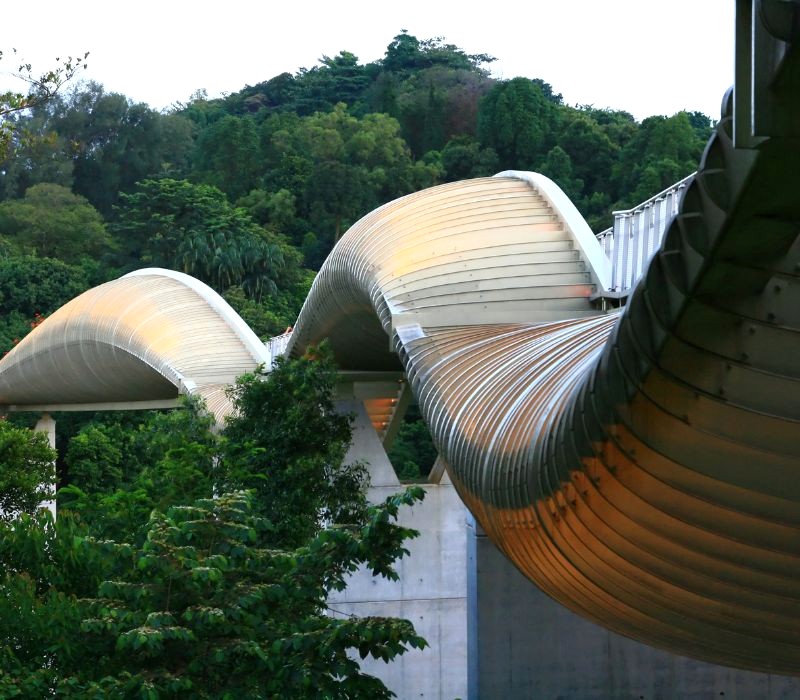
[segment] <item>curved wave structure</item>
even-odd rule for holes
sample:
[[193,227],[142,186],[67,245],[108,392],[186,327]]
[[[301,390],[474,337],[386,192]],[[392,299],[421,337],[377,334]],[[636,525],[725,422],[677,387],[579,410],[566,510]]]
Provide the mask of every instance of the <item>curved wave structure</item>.
[[[623,311],[604,312],[597,301],[609,287],[610,267],[583,220],[559,189],[542,176],[519,173],[444,185],[388,203],[357,222],[338,244],[317,277],[289,342],[289,353],[328,337],[343,369],[364,373],[405,370],[456,489],[487,533],[520,570],[551,596],[591,620],[643,642],[708,661],[761,671],[800,675],[800,111],[800,53],[788,51],[770,99],[771,137],[733,148],[732,96],[660,248]],[[214,292],[182,275],[151,269],[90,290],[46,320],[0,364],[0,403],[67,403],[165,397],[192,390],[211,398],[218,417],[227,411],[220,388],[270,355]]]
[[220,418],[231,410],[225,391],[239,375],[270,359],[262,342],[217,293],[189,275],[162,269],[144,269],[91,289],[60,308],[10,352],[0,364],[0,403],[7,405],[126,403],[175,398],[182,392],[202,395],[211,411]]
[[800,196],[799,151],[796,140],[773,138],[756,151],[732,148],[730,102],[659,252],[622,312],[602,313],[589,300],[605,275],[568,207],[544,178],[516,173],[438,187],[388,204],[359,221],[340,242],[319,274],[295,327],[290,352],[328,336],[346,369],[393,370],[400,359],[456,488],[487,534],[527,577],[569,608],[613,630],[661,648],[726,665],[787,674],[800,674]]

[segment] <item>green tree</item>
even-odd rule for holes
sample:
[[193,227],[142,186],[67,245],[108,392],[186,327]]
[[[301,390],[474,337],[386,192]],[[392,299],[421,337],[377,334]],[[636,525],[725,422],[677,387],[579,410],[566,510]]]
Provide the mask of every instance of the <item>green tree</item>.
[[[42,509],[31,515],[24,514],[7,522],[0,522],[0,666],[0,698],[35,698],[52,697],[62,672],[87,666],[86,658],[96,658],[97,645],[81,631],[81,620],[89,614],[82,600],[96,594],[100,582],[112,574],[114,567],[97,547],[86,547],[85,532],[80,523],[69,514],[60,514],[57,522],[49,510]],[[87,697],[64,686],[62,696]]]
[[562,114],[564,124],[559,139],[559,145],[570,158],[574,177],[583,182],[582,195],[600,191],[608,192],[611,178],[612,166],[617,157],[618,149],[596,121],[579,111],[569,111],[565,109]]
[[407,621],[382,618],[336,619],[325,615],[325,598],[329,590],[344,587],[343,576],[364,562],[377,574],[397,578],[390,564],[405,553],[401,542],[413,532],[390,523],[401,504],[412,504],[418,494],[401,495],[370,511],[370,522],[363,530],[342,528],[323,531],[302,548],[291,552],[255,547],[260,535],[270,531],[270,524],[255,516],[250,497],[237,493],[152,515],[145,544],[130,557],[127,545],[112,545],[113,551],[131,562],[118,578],[103,584],[94,606],[97,616],[83,623],[86,630],[104,638],[108,643],[95,676],[117,678],[117,684],[105,681],[105,692],[115,687],[124,693],[145,691],[174,696],[215,698],[229,696],[260,698],[391,697],[379,680],[365,675],[347,655],[348,648],[388,661],[409,648],[425,646]]
[[101,417],[80,428],[66,447],[64,483],[58,494],[59,510],[79,513],[93,535],[137,542],[144,536],[141,529],[151,509],[187,504],[216,492],[241,488],[254,489],[257,511],[274,523],[271,543],[293,547],[306,543],[321,525],[320,517],[329,522],[364,523],[366,474],[363,466],[342,464],[350,442],[350,418],[335,413],[333,399],[337,374],[329,351],[324,347],[296,360],[281,359],[270,373],[260,371],[243,376],[232,390],[236,410],[223,428],[221,444],[212,429],[213,419],[196,400],[187,400],[182,410],[151,413],[137,424]]
[[388,46],[381,64],[385,71],[396,73],[408,73],[436,66],[443,66],[449,68],[482,72],[481,66],[493,62],[495,58],[487,54],[467,54],[462,50],[454,45],[445,43],[443,37],[436,37],[421,41],[412,35],[408,34],[407,30],[401,30],[400,34],[396,35]]
[[354,222],[360,215],[369,211],[375,201],[371,196],[369,174],[364,168],[336,160],[328,160],[319,164],[314,177],[308,179],[304,193],[311,220],[319,226],[326,220],[332,222],[332,243],[336,242],[349,224]]
[[294,282],[299,270],[299,256],[284,255],[290,252],[279,238],[258,226],[243,209],[232,207],[218,188],[165,178],[140,182],[134,194],[123,194],[114,231],[130,259],[148,264],[176,269],[199,278],[221,291],[235,285],[241,286],[251,297],[256,298],[275,291],[279,282]]
[[295,77],[294,90],[294,111],[303,116],[311,115],[316,112],[329,111],[340,102],[352,106],[356,105],[362,98],[371,81],[368,69],[358,63],[358,57],[347,51],[342,51],[334,57],[323,56],[319,61],[319,65],[309,69],[300,69]]
[[382,63],[385,71],[398,73],[409,72],[424,66],[419,40],[415,36],[408,34],[407,30],[401,30],[400,34],[396,35],[387,47]]
[[32,513],[38,508],[41,502],[52,496],[55,477],[54,467],[55,453],[48,444],[47,436],[43,433],[15,427],[4,420],[0,420],[0,521],[13,519],[21,513]]
[[624,208],[636,205],[689,174],[695,169],[705,144],[702,138],[703,127],[697,114],[690,115],[685,112],[680,112],[670,117],[655,116],[644,119],[636,133],[626,144],[613,168],[613,177],[621,199],[615,204],[615,208]]
[[424,163],[414,163],[407,146],[401,136],[399,122],[384,114],[369,114],[359,119],[348,112],[346,105],[339,103],[332,111],[298,119],[287,115],[278,115],[267,120],[262,128],[262,150],[268,172],[264,179],[265,188],[273,193],[283,189],[296,195],[297,216],[306,226],[293,225],[294,242],[299,245],[310,230],[316,234],[321,252],[327,253],[340,234],[359,217],[381,203],[433,183],[439,171]]
[[88,492],[107,492],[115,490],[124,484],[123,456],[127,440],[120,425],[89,424],[83,428],[70,440],[65,457],[70,484]]
[[[363,673],[348,651],[389,661],[409,649],[427,646],[408,621],[389,618],[335,618],[325,614],[327,593],[344,588],[345,576],[364,564],[376,575],[397,579],[392,563],[407,553],[402,542],[417,533],[393,523],[401,506],[411,505],[423,496],[420,488],[395,496],[369,511],[365,526],[328,528],[293,552],[257,546],[269,533],[272,525],[255,514],[250,495],[236,492],[151,514],[141,545],[82,537],[72,518],[17,522],[3,528],[0,550],[5,565],[0,590],[0,639],[5,642],[0,653],[0,696],[41,697],[55,693],[60,697],[334,698],[355,697],[386,698],[393,696],[379,680]],[[99,572],[106,577],[93,600],[78,599],[70,589],[85,595],[85,585],[76,580],[76,572],[97,586]],[[32,557],[20,554],[36,544],[42,549]]]
[[187,505],[196,499],[209,496],[213,492],[212,471],[218,453],[216,436],[212,433],[213,419],[196,399],[186,398],[182,409],[166,412],[151,412],[138,424],[130,425],[113,417],[100,416],[82,427],[68,442],[64,461],[65,485],[58,492],[58,510],[79,513],[89,532],[99,537],[109,537],[137,543],[145,536],[143,530],[150,510],[177,505]]
[[50,112],[52,105],[60,100],[59,95],[49,102],[32,107],[22,116],[17,116],[16,121],[21,133],[14,143],[12,155],[4,161],[0,157],[0,168],[5,174],[0,177],[0,200],[22,198],[31,186],[41,183],[50,183],[60,185],[71,189],[73,182],[73,163],[68,154],[68,149],[64,139],[53,130],[50,123]]
[[574,202],[580,198],[583,188],[583,181],[575,177],[572,161],[570,157],[561,146],[554,146],[548,153],[540,169],[541,173],[552,179],[570,198]]
[[[63,60],[56,58],[55,67],[38,75],[34,72],[31,64],[18,57],[16,49],[12,49],[16,71],[14,75],[27,85],[27,94],[12,90],[0,93],[0,163],[8,156],[15,133],[15,123],[10,117],[43,104],[54,98],[61,88],[81,70],[87,67],[85,62],[88,57],[88,52],[81,57],[70,56]],[[5,54],[0,49],[0,61]]]
[[293,231],[297,214],[297,197],[287,189],[283,188],[275,192],[268,192],[262,189],[254,189],[237,201],[237,206],[245,208],[252,217],[259,223],[285,234],[289,234]]
[[87,289],[89,284],[85,269],[47,258],[21,257],[0,257],[0,353],[7,352],[39,323],[41,319]]
[[263,368],[239,378],[231,393],[235,408],[223,430],[222,458],[220,466],[220,488],[226,490],[245,488],[254,490],[256,510],[273,524],[270,541],[284,547],[294,548],[306,542],[319,530],[321,522],[361,522],[366,508],[365,491],[368,473],[362,464],[345,465],[344,460],[351,438],[350,418],[335,413],[334,394],[337,375],[331,352],[325,344],[294,360],[278,358],[270,372]]
[[74,192],[83,196],[106,217],[110,217],[121,193],[132,192],[137,182],[148,177],[168,175],[184,175],[188,169],[188,160],[193,146],[191,122],[183,116],[156,112],[143,103],[135,103],[119,93],[107,93],[100,84],[91,82],[71,92],[66,100],[55,104],[49,125],[67,144],[67,154],[73,163]]
[[0,312],[7,313],[17,310],[32,319],[36,313],[48,314],[55,310],[85,290],[88,284],[85,273],[82,269],[57,260],[28,257],[0,258]]
[[444,65],[435,66],[416,72],[403,81],[397,91],[397,116],[402,128],[402,134],[409,144],[413,154],[418,157],[430,150],[441,150],[452,137],[476,136],[478,108],[481,98],[490,90],[494,82],[481,71],[464,68],[456,68]]
[[497,154],[490,148],[481,148],[480,144],[473,138],[469,136],[459,136],[448,141],[441,153],[441,160],[445,173],[445,181],[452,181],[494,175],[499,169]]
[[172,114],[185,118],[189,122],[199,131],[206,128],[229,113],[225,108],[225,103],[219,99],[209,99],[207,90],[202,88],[194,91],[187,102],[176,101],[173,105]]
[[222,104],[227,111],[234,114],[242,114],[247,113],[256,114],[263,109],[273,112],[278,111],[290,111],[295,109],[297,88],[295,75],[285,72],[252,86],[247,86],[236,94],[228,96]]
[[[402,542],[416,533],[394,524],[399,508],[421,499],[421,490],[408,491],[371,508],[363,500],[363,470],[340,465],[349,440],[349,420],[333,413],[331,360],[325,348],[299,360],[286,360],[267,377],[245,377],[237,387],[239,412],[224,433],[221,464],[209,417],[196,405],[170,413],[153,413],[136,430],[116,430],[97,422],[80,432],[68,448],[71,485],[60,490],[58,522],[48,515],[17,516],[0,528],[0,697],[151,697],[299,697],[391,697],[380,681],[362,673],[352,653],[389,661],[408,649],[426,646],[407,621],[385,618],[336,618],[327,614],[325,602],[330,591],[343,589],[347,575],[364,565],[376,575],[397,578],[392,564],[406,552]],[[237,480],[255,482],[251,493],[223,493],[222,489]],[[289,472],[281,476],[264,460],[265,456]],[[268,491],[286,487],[285,497]],[[215,483],[219,498],[209,499]]]
[[638,126],[633,116],[629,113],[621,110],[599,109],[589,105],[580,107],[582,113],[596,122],[616,147],[620,149],[627,144],[637,131]]
[[225,192],[232,201],[241,197],[256,186],[260,168],[259,155],[259,139],[255,123],[252,118],[227,115],[202,131],[198,139],[194,155],[194,173],[196,178]]
[[83,197],[73,194],[68,188],[55,184],[41,183],[29,188],[22,199],[0,203],[0,232],[8,237],[23,253],[58,259],[68,263],[75,263],[86,257],[98,258],[112,250],[113,242],[100,215]]
[[559,123],[559,96],[554,96],[548,83],[524,78],[515,78],[509,81],[497,83],[481,101],[478,117],[478,135],[482,146],[494,148],[499,158],[501,168],[536,170],[547,153],[555,144]]
[[416,483],[426,480],[437,458],[438,454],[427,426],[422,419],[419,408],[416,404],[411,404],[408,409],[397,435],[388,452],[388,456],[398,476],[402,481]]

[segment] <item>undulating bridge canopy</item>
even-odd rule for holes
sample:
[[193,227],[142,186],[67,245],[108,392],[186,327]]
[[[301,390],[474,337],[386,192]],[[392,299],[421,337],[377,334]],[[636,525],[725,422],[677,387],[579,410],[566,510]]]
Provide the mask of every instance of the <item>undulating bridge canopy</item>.
[[[358,221],[336,247],[319,273],[289,341],[288,352],[298,353],[327,336],[344,371],[405,373],[456,488],[485,531],[518,568],[550,595],[589,619],[644,642],[709,661],[765,671],[800,674],[800,154],[800,57],[789,34],[777,41],[784,60],[772,62],[768,122],[741,125],[753,115],[745,110],[734,123],[732,95],[656,257],[621,311],[606,311],[600,301],[610,282],[609,263],[573,206],[553,183],[538,175],[514,173],[435,187],[387,204]],[[7,404],[84,403],[170,397],[184,390],[218,400],[222,387],[269,356],[252,333],[212,291],[180,274],[146,270],[89,291],[51,316],[0,363],[0,402]],[[218,402],[213,409],[220,415],[230,408]]]
[[197,393],[205,398],[211,410],[220,417],[230,410],[224,391],[239,375],[270,359],[262,342],[218,294],[204,284],[184,274],[163,269],[144,269],[91,289],[60,308],[10,352],[0,364],[0,404],[21,409],[26,406],[57,407],[115,404],[134,406],[138,403],[177,397],[181,393]]

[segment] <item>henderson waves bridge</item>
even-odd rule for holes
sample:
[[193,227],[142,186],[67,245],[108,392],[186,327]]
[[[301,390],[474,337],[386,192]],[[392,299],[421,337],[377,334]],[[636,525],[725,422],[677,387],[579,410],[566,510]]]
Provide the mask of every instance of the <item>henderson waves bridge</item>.
[[[538,174],[515,172],[435,187],[386,204],[357,222],[336,246],[318,275],[291,335],[280,342],[291,355],[328,337],[344,374],[385,379],[364,404],[382,438],[396,427],[398,409],[409,389],[418,401],[443,463],[460,497],[496,546],[544,592],[587,619],[653,646],[723,665],[800,676],[800,54],[794,42],[800,23],[796,2],[738,2],[736,88],[723,101],[723,113],[694,177],[641,210],[641,236],[647,237],[664,202],[675,202],[677,215],[663,217],[664,239],[646,267],[647,243],[630,234],[631,211],[618,215],[618,233],[595,236],[558,186]],[[0,363],[0,403],[19,409],[171,406],[179,393],[199,393],[219,419],[230,410],[223,390],[241,373],[271,359],[272,353],[214,292],[184,274],[143,269],[84,293],[48,318]]]

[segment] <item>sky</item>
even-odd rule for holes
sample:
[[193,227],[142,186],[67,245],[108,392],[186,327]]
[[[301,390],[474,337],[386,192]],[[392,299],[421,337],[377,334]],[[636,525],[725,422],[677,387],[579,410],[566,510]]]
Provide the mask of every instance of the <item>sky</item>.
[[197,89],[206,89],[210,97],[232,92],[282,73],[315,66],[320,57],[348,50],[365,63],[381,58],[393,37],[403,29],[420,39],[440,37],[470,53],[487,53],[499,59],[488,67],[496,78],[530,77],[548,81],[567,103],[626,110],[640,120],[649,115],[698,110],[717,120],[723,95],[733,81],[734,4],[732,0],[671,0],[667,3],[639,0],[536,0],[474,3],[470,0],[402,0],[392,3],[340,0],[336,2],[313,0],[225,0],[221,2],[174,0],[123,2],[116,0],[41,0],[29,3],[14,2],[3,6],[0,45],[6,56],[0,63],[0,91],[13,87],[11,47],[37,70],[52,67],[55,58],[91,52],[82,78],[100,81],[106,88],[161,110],[188,99]]

